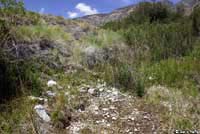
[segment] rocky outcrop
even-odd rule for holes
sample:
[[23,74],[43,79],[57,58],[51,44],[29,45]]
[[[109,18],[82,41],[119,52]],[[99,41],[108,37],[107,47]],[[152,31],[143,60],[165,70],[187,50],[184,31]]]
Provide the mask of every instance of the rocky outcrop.
[[181,1],[177,3],[177,7],[180,7],[184,9],[185,16],[186,15],[190,15],[192,13],[193,7],[199,4],[200,2],[199,0],[181,0]]
[[122,19],[128,16],[131,12],[135,10],[136,6],[134,5],[130,5],[132,6],[129,6],[115,10],[113,12],[106,14],[99,14],[86,16],[76,19],[79,20],[80,20],[96,26],[101,25],[110,21],[114,21]]
[[[122,19],[126,17],[132,12],[135,10],[137,5],[131,5],[129,6],[115,10],[113,12],[106,14],[98,14],[86,16],[77,19],[75,20],[80,20],[88,23],[92,25],[98,26],[106,23],[112,21],[114,21]],[[184,8],[185,12],[186,16],[187,15],[191,14],[192,10],[193,7],[200,2],[199,0],[182,0],[175,5],[169,0],[160,0],[159,2],[163,3],[163,4],[168,6],[169,8],[176,9],[176,7],[181,6]]]

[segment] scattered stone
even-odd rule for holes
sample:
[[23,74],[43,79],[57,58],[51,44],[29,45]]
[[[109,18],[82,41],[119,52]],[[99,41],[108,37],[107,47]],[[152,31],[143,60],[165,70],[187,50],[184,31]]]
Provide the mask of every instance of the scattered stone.
[[134,128],[135,133],[137,131],[139,130],[136,128]]
[[113,110],[117,109],[113,106],[110,106],[111,111],[112,110]]
[[110,127],[111,125],[112,124],[107,124],[107,127]]
[[39,97],[29,96],[28,98],[31,100],[36,101],[40,101],[45,102],[49,101],[47,99]]
[[47,83],[48,88],[49,87],[52,87],[57,85],[57,82],[52,80],[49,80]]
[[36,112],[41,119],[46,122],[50,122],[51,120],[44,107],[45,106],[40,105],[36,105],[34,108]]
[[65,92],[65,96],[67,96],[71,94],[69,92]]
[[104,91],[104,88],[100,88],[99,91],[102,92]]
[[95,92],[95,89],[94,88],[90,88],[88,91],[88,94],[89,92],[92,96]]
[[112,117],[112,120],[117,120],[117,117]]
[[87,92],[86,88],[83,87],[79,89],[80,93],[86,93]]
[[117,96],[118,95],[118,91],[115,91],[114,90],[113,95]]
[[84,123],[78,122],[74,122],[74,123],[70,125],[67,129],[69,129],[70,133],[71,134],[79,134],[80,130],[86,127],[86,124]]
[[55,97],[56,95],[57,94],[51,91],[46,91],[47,96],[50,97]]
[[102,108],[103,111],[109,111],[109,109],[107,108]]

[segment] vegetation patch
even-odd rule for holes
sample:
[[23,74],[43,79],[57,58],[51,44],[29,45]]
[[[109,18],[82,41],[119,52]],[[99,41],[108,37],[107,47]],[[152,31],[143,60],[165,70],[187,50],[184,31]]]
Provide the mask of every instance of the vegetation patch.
[[13,31],[17,31],[16,32],[15,36],[16,34],[17,39],[24,41],[35,42],[35,41],[39,41],[43,39],[51,40],[61,42],[65,42],[69,40],[70,39],[70,35],[64,31],[58,26],[50,26],[42,24],[41,25],[25,26],[19,26]]

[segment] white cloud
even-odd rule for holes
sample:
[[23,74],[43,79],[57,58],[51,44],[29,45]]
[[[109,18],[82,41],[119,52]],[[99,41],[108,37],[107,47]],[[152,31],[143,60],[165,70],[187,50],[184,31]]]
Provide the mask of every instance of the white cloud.
[[45,10],[45,8],[41,8],[39,12],[41,14],[43,14]]
[[79,11],[85,15],[89,15],[96,14],[98,13],[97,9],[93,8],[90,6],[84,3],[78,3],[75,8],[79,10]]
[[69,12],[71,11],[67,12],[67,13],[69,17],[70,18],[74,18],[78,17],[78,13],[76,12]]

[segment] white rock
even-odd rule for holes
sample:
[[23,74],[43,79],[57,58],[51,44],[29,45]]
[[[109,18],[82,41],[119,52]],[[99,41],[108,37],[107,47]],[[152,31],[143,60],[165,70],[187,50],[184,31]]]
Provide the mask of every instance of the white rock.
[[103,84],[104,88],[106,86],[106,82],[104,82]]
[[111,111],[112,110],[117,109],[113,106],[110,106]]
[[103,111],[108,111],[110,109],[106,108],[102,108]]
[[102,121],[98,121],[97,119],[96,123],[98,124]]
[[34,101],[35,100],[43,101],[46,102],[47,100],[47,99],[39,97],[30,96],[28,97],[29,99]]
[[51,91],[47,91],[46,94],[50,97],[55,97],[56,95],[57,94]]
[[48,88],[49,87],[52,87],[57,85],[57,82],[52,80],[49,80],[47,83]]
[[97,115],[100,113],[97,111],[95,111],[94,114]]
[[112,117],[112,120],[117,120],[117,117]]
[[99,91],[102,92],[104,91],[104,88],[100,88]]
[[112,91],[111,90],[107,90],[107,93],[111,93]]
[[113,87],[112,90],[113,92],[117,91],[117,89]]
[[34,108],[39,117],[43,119],[42,120],[46,122],[50,122],[51,120],[48,114],[47,114],[45,109],[44,106],[40,105],[36,105]]
[[67,96],[71,94],[69,92],[65,92],[65,96]]
[[136,119],[133,117],[129,118],[133,121]]
[[95,111],[99,110],[98,106],[95,106],[94,109]]
[[95,90],[94,88],[90,88],[88,91],[88,93],[93,94],[94,94]]
[[111,125],[112,124],[107,124],[107,127],[110,127]]
[[118,91],[113,91],[113,95],[117,96],[119,94]]
[[134,128],[134,131],[138,131],[138,129],[136,128]]

